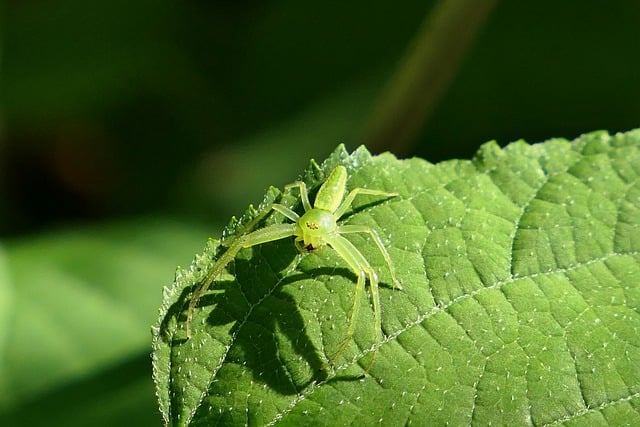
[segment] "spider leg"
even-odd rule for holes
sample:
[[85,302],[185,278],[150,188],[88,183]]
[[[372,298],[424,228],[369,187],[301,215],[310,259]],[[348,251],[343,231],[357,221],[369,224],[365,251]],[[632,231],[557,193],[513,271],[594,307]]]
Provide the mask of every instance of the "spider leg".
[[376,230],[368,226],[362,225],[342,225],[338,227],[338,233],[342,234],[353,233],[366,233],[371,236],[378,247],[384,258],[388,268],[395,288],[401,291],[402,287],[400,282],[397,278],[394,265],[386,248],[379,235]]
[[191,322],[193,317],[193,313],[198,301],[204,294],[215,280],[222,272],[225,267],[233,260],[241,249],[264,243],[283,239],[295,235],[295,224],[274,224],[241,236],[237,238],[217,260],[208,272],[197,289],[193,293],[189,303],[186,321],[186,329],[187,337],[191,337]]
[[275,210],[294,222],[297,222],[300,218],[298,214],[291,209],[283,205],[279,204],[272,204],[269,208],[269,209]]
[[[346,336],[330,360],[331,365],[346,347],[353,337],[354,333],[360,305],[359,303],[364,293],[366,275],[369,279],[373,306],[375,336],[376,338],[376,345],[380,345],[382,338],[381,315],[380,301],[378,289],[378,279],[377,275],[366,259],[362,254],[350,241],[336,233],[325,240],[345,261],[356,274],[358,278]],[[365,372],[368,372],[375,360],[377,350],[377,346],[370,363]]]
[[285,186],[285,190],[293,188],[299,188],[300,196],[305,212],[312,209],[309,199],[306,184],[301,181],[296,181],[296,182],[289,184]]
[[303,238],[301,236],[297,236],[294,241],[294,245],[300,254],[305,254],[309,252],[305,249],[304,244]]
[[356,196],[360,194],[367,195],[394,197],[398,196],[399,194],[364,188],[355,188],[348,194],[340,205],[333,214],[337,219],[341,218],[344,214],[350,207],[352,203]]
[[[275,203],[269,205],[258,213],[257,216],[245,224],[243,228],[240,232],[242,236],[250,233],[254,228],[258,224],[262,221],[273,211],[279,212],[280,213],[294,222],[297,222],[299,218],[298,214],[289,208],[281,204]],[[237,235],[222,241],[221,243],[223,246],[228,247],[235,242]]]

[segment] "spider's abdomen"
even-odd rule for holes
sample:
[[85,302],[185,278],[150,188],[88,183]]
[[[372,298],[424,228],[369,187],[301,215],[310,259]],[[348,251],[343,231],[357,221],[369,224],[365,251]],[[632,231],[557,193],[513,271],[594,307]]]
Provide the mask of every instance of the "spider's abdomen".
[[314,203],[314,208],[330,212],[335,212],[342,202],[343,200],[346,189],[347,173],[344,166],[337,166],[322,185],[317,194]]
[[304,243],[304,247],[314,249],[325,244],[325,237],[336,232],[337,228],[336,220],[332,213],[321,209],[314,208],[306,212],[297,222],[297,236],[301,237]]

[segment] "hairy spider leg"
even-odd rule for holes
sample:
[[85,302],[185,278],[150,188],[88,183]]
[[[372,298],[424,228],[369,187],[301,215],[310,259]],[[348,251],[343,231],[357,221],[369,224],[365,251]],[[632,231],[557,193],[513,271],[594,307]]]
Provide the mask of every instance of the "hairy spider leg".
[[[274,224],[238,237],[218,259],[203,280],[201,284],[192,295],[188,309],[186,323],[186,329],[187,337],[191,338],[191,323],[196,305],[199,300],[209,287],[222,272],[226,265],[235,259],[238,252],[242,249],[269,242],[283,239],[294,235],[296,230],[295,224],[287,223],[289,224]],[[286,215],[287,209],[281,211],[282,205],[272,205],[273,209]]]
[[[207,274],[196,291],[192,294],[188,310],[186,324],[187,336],[191,338],[191,330],[190,326],[196,304],[202,296],[208,289],[227,264],[233,260],[240,249],[271,241],[274,239],[262,240],[267,236],[273,234],[277,240],[288,237],[293,234],[281,236],[274,227],[267,227],[252,233],[248,233],[229,241],[222,242],[222,245],[229,248],[221,256]],[[270,205],[247,224],[246,229],[250,230],[270,213],[275,210],[296,223],[299,219],[298,214],[289,208],[283,205],[274,203]],[[251,241],[250,236],[259,237],[262,235],[261,239],[249,244]],[[280,224],[285,231],[291,224]],[[265,233],[263,230],[270,229]]]
[[[378,277],[376,273],[362,254],[350,241],[336,233],[327,238],[327,242],[350,267],[356,273],[358,278],[354,295],[354,299],[349,318],[349,323],[346,336],[328,363],[332,365],[335,360],[342,352],[353,337],[360,306],[360,300],[364,293],[366,276],[369,277],[370,286],[373,305],[374,323],[376,338],[376,344],[380,343],[382,339],[380,304],[378,289]],[[375,354],[367,370],[372,366],[375,359]]]
[[[248,234],[254,227],[268,216],[271,212],[276,211],[295,222],[299,219],[298,214],[289,208],[280,204],[274,203],[267,206],[245,225],[241,232],[241,235]],[[228,247],[239,237],[236,235],[232,237],[221,241],[221,246]]]
[[378,247],[383,256],[389,270],[392,279],[393,285],[396,289],[401,290],[403,289],[400,282],[397,278],[394,265],[385,246],[376,230],[370,227],[363,225],[342,225],[338,227],[338,234],[359,233],[366,233],[370,235]]
[[296,181],[296,182],[289,184],[284,187],[286,191],[293,188],[298,188],[300,195],[305,212],[311,210],[312,208],[309,200],[307,188],[305,183],[300,181]]
[[298,214],[289,208],[283,205],[279,204],[272,204],[269,208],[270,210],[274,210],[280,213],[294,222],[294,223],[298,221],[300,217],[299,216]]

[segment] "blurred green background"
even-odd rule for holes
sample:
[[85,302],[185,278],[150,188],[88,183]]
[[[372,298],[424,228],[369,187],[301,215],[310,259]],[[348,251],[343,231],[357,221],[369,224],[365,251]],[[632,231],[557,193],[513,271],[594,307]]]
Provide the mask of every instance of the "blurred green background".
[[[218,236],[230,216],[241,214],[249,203],[258,203],[267,185],[280,186],[297,178],[312,157],[322,160],[340,142],[352,149],[365,142],[373,152],[389,150],[403,157],[420,156],[430,161],[471,157],[481,143],[494,138],[502,145],[521,138],[534,142],[557,136],[571,138],[592,130],[622,131],[640,126],[640,3],[629,0],[597,1],[469,2],[463,13],[429,15],[443,7],[461,11],[461,1],[349,2],[306,3],[288,0],[270,1],[71,0],[54,2],[8,0],[2,6],[0,126],[0,425],[160,425],[151,378],[149,327],[155,320],[164,285],[170,285],[176,265],[187,266],[209,236]],[[388,114],[396,82],[413,71],[424,77],[421,85],[409,85],[410,102],[401,97],[399,114]],[[375,129],[385,119],[400,129],[416,127],[407,137],[391,137]],[[428,59],[422,65],[406,60],[408,51]]]

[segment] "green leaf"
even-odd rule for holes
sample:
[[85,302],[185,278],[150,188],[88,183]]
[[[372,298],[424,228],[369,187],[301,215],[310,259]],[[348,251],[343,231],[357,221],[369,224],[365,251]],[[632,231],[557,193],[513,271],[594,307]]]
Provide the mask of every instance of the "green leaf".
[[[205,229],[169,220],[143,218],[90,227],[77,227],[13,240],[0,249],[0,392],[0,425],[6,425],[6,417],[15,417],[28,425],[54,425],[53,420],[64,419],[64,425],[74,425],[71,420],[83,411],[74,411],[74,417],[69,414],[71,405],[94,408],[97,401],[114,403],[114,389],[131,400],[131,389],[141,389],[148,372],[131,368],[127,362],[149,351],[149,325],[157,316],[157,307],[160,302],[159,285],[178,259],[187,255]],[[116,406],[121,409],[128,406],[121,402]]]
[[[640,130],[623,134],[591,133],[571,142],[559,138],[532,146],[520,141],[501,149],[493,141],[482,146],[472,161],[455,160],[433,165],[421,159],[399,160],[389,154],[372,157],[363,147],[350,155],[340,146],[318,169],[313,162],[303,178],[310,188],[316,188],[335,165],[344,164],[350,172],[348,188],[365,187],[400,193],[400,197],[381,201],[371,197],[357,197],[344,222],[371,225],[381,232],[405,290],[393,290],[385,263],[372,240],[358,235],[348,236],[379,273],[384,341],[377,349],[372,311],[363,297],[355,336],[331,366],[329,360],[345,337],[356,277],[329,247],[298,257],[291,238],[242,250],[196,308],[191,339],[184,334],[185,309],[192,287],[198,284],[217,256],[220,242],[213,239],[187,270],[178,270],[174,285],[166,290],[160,319],[154,330],[154,375],[164,422],[173,425],[454,425],[640,424]],[[238,233],[257,212],[251,208],[239,222],[232,222],[226,233]],[[302,209],[294,194],[284,193],[281,203]],[[280,197],[277,191],[269,190],[263,206]],[[378,355],[369,373],[364,375],[376,349]],[[278,215],[272,215],[267,222],[285,221]]]

